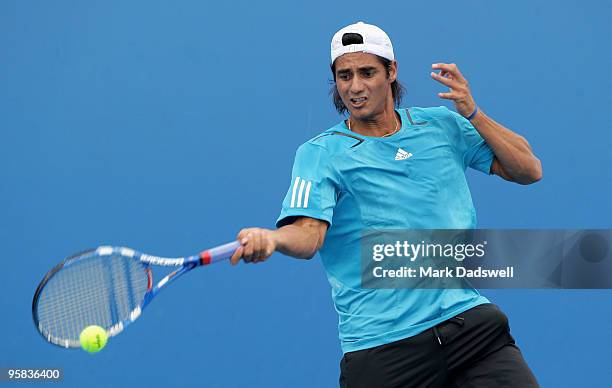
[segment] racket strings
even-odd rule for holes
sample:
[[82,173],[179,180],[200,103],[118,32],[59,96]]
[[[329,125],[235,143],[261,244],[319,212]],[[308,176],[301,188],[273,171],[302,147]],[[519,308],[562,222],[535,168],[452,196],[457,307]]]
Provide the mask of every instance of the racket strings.
[[98,325],[108,330],[112,326],[129,318],[130,313],[141,304],[147,291],[148,277],[143,266],[138,261],[116,254],[108,256],[91,255],[79,258],[65,266],[51,277],[40,294],[37,310],[40,331],[52,341],[64,346],[79,346],[79,334],[88,325]]

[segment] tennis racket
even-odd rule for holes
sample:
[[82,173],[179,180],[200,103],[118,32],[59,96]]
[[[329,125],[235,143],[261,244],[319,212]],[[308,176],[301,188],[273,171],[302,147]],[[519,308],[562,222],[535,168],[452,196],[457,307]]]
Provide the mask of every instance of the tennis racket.
[[[113,337],[120,333],[140,316],[142,312],[162,289],[180,276],[197,267],[228,259],[240,247],[240,243],[236,241],[210,249],[189,257],[168,258],[149,255],[124,247],[103,246],[74,255],[66,259],[49,271],[40,283],[33,298],[32,312],[35,325],[43,337],[50,343],[67,348],[80,348],[79,335],[84,328],[90,325],[97,325],[105,329],[109,337]],[[153,269],[159,266],[173,266],[178,268],[162,278],[154,285]]]

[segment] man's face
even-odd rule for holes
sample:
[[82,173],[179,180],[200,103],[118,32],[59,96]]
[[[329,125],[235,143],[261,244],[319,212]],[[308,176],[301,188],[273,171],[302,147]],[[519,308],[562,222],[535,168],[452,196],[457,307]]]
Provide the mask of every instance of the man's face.
[[336,87],[341,98],[351,115],[358,119],[370,119],[384,112],[386,105],[390,103],[393,107],[392,91],[390,85],[396,78],[396,63],[393,61],[389,75],[383,65],[375,55],[367,53],[358,52],[344,54],[336,59],[335,64]]

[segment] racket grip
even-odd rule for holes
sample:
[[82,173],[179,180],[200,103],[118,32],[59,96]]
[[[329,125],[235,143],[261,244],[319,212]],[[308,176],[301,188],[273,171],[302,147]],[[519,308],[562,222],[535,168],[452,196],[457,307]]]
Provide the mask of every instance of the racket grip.
[[238,241],[234,241],[229,243],[212,248],[204,251],[199,254],[200,258],[200,265],[206,265],[231,258],[234,253],[241,245]]

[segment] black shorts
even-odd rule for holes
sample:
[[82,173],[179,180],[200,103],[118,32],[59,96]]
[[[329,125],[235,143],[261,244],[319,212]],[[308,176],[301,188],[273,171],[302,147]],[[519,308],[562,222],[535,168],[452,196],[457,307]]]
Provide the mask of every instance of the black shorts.
[[504,387],[523,388],[540,387],[511,336],[507,316],[495,304],[484,304],[473,308],[415,336],[391,343],[364,350],[346,353],[340,363],[340,387],[345,388],[430,387]]

